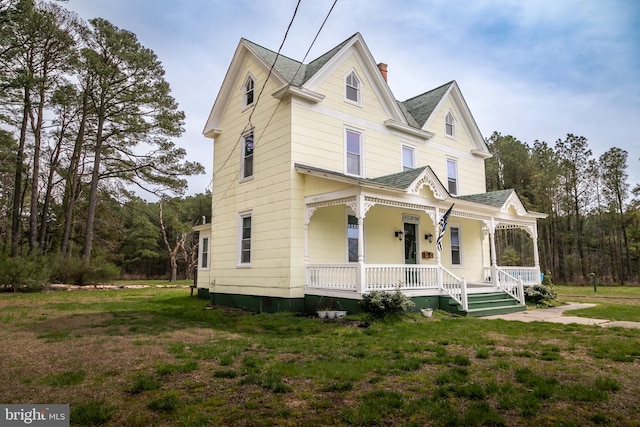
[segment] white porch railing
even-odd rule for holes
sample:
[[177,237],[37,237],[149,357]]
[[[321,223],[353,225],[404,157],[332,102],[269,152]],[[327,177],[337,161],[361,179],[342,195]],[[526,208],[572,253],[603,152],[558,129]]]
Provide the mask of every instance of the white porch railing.
[[[500,270],[516,279],[521,279],[524,285],[535,285],[541,283],[541,274],[539,268],[535,267],[519,267],[501,266],[497,266],[498,270]],[[485,282],[492,282],[491,278],[492,274],[492,267],[484,267],[484,274]]]
[[338,264],[332,265],[325,264],[323,265],[309,265],[306,270],[307,278],[306,282],[308,287],[328,289],[337,290],[356,291],[357,277],[357,265]]
[[[364,281],[361,285],[361,292],[366,293],[374,291],[393,291],[398,290],[402,292],[426,290],[430,289],[435,290],[440,289],[462,306],[463,310],[468,311],[468,305],[466,287],[466,281],[456,276],[444,268],[440,268],[442,276],[442,287],[438,286],[438,278],[439,270],[437,266],[415,265],[379,265],[365,264],[364,269]],[[307,287],[316,289],[350,291],[356,292],[358,288],[358,264],[340,264],[330,265],[307,265]]]
[[437,266],[407,265],[365,265],[365,282],[362,288],[363,293],[374,291],[380,291],[432,289],[437,289]]
[[525,305],[525,299],[523,281],[522,279],[514,277],[509,274],[501,268],[496,268],[497,275],[497,279],[498,279],[496,284],[498,288],[509,294],[519,301],[521,305]]

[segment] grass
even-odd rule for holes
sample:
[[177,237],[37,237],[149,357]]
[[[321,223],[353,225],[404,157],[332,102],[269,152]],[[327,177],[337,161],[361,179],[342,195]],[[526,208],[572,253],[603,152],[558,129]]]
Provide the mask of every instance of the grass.
[[[349,316],[341,322],[324,322],[319,319],[289,314],[254,314],[219,307],[205,311],[206,302],[190,296],[188,289],[153,287],[149,288],[25,294],[5,294],[0,297],[0,312],[5,313],[0,330],[0,360],[0,402],[70,403],[72,425],[159,426],[240,425],[264,426],[369,425],[441,426],[582,425],[640,425],[637,397],[640,392],[640,330],[545,323],[526,323],[455,317],[439,311],[429,320],[415,314],[391,321],[372,321],[362,316]],[[619,295],[610,289],[602,302],[633,299],[625,287]],[[576,293],[559,287],[563,298]]]
[[614,321],[629,321],[640,322],[640,310],[637,309],[640,304],[640,287],[636,286],[626,286],[622,287],[614,286],[598,286],[596,291],[590,286],[555,286],[558,296],[558,301],[563,302],[593,303],[598,305],[594,307],[564,312],[570,315],[602,319],[606,319]]

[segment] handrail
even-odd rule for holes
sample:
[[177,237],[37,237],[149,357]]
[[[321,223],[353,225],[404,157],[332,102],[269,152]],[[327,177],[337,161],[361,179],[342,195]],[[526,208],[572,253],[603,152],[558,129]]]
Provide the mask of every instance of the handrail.
[[521,305],[525,305],[525,301],[523,281],[521,278],[517,278],[511,275],[502,269],[498,267],[496,269],[497,274],[497,278],[496,285],[499,289],[504,291],[520,302]]
[[468,301],[466,289],[466,282],[465,277],[459,278],[445,268],[441,266],[442,276],[442,282],[441,289],[459,304],[461,305],[463,311],[468,311]]

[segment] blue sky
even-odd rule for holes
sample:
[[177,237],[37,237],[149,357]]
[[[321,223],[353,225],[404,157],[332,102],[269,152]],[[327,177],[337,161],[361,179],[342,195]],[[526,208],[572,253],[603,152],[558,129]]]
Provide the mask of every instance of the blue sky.
[[[553,144],[570,133],[586,137],[596,158],[613,146],[629,151],[629,182],[632,187],[640,182],[640,2],[634,0],[339,0],[306,61],[313,60],[358,31],[362,34],[375,60],[389,64],[389,84],[397,99],[404,100],[453,80],[457,81],[483,135],[487,138],[495,131],[511,135],[532,146],[534,139]],[[186,132],[176,143],[186,149],[190,160],[200,161],[207,168],[207,175],[189,179],[189,194],[204,192],[211,179],[211,141],[200,135],[239,40],[243,37],[277,51],[298,0],[69,0],[64,6],[86,19],[100,17],[135,33],[142,44],[155,52],[164,66],[173,94],[186,114]],[[303,57],[334,0],[302,0],[282,53],[297,60]]]

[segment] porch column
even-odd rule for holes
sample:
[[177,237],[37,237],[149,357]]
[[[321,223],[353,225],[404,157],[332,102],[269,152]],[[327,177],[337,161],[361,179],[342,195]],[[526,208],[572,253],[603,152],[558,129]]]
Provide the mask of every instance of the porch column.
[[534,266],[536,267],[538,274],[538,281],[541,273],[539,261],[538,244],[537,240],[538,236],[537,229],[537,222],[533,225],[532,230],[533,247],[534,255]]
[[304,235],[304,268],[305,286],[308,286],[310,284],[308,267],[309,261],[309,226],[311,218],[316,209],[315,207],[309,207],[307,206],[305,210]]
[[495,240],[495,232],[496,226],[494,218],[492,216],[491,221],[489,228],[489,234],[491,250],[491,275],[494,286],[498,286],[497,269],[497,258]]
[[356,292],[361,294],[366,287],[366,271],[364,259],[364,253],[365,249],[364,244],[364,220],[367,212],[374,204],[366,201],[364,195],[360,193],[356,198],[355,203],[346,203],[355,213],[358,221],[358,259],[356,285]]
[[356,286],[356,292],[361,294],[366,281],[366,272],[364,260],[364,235],[363,231],[364,217],[357,216],[358,224],[358,269],[357,274],[358,274]]
[[[441,257],[441,252],[436,246],[436,263],[437,267],[436,272],[436,277],[438,288],[442,290],[443,284],[442,266]],[[436,217],[434,221],[434,230],[436,233],[436,240],[439,236],[439,230],[440,212],[439,207],[435,206],[435,213]]]

